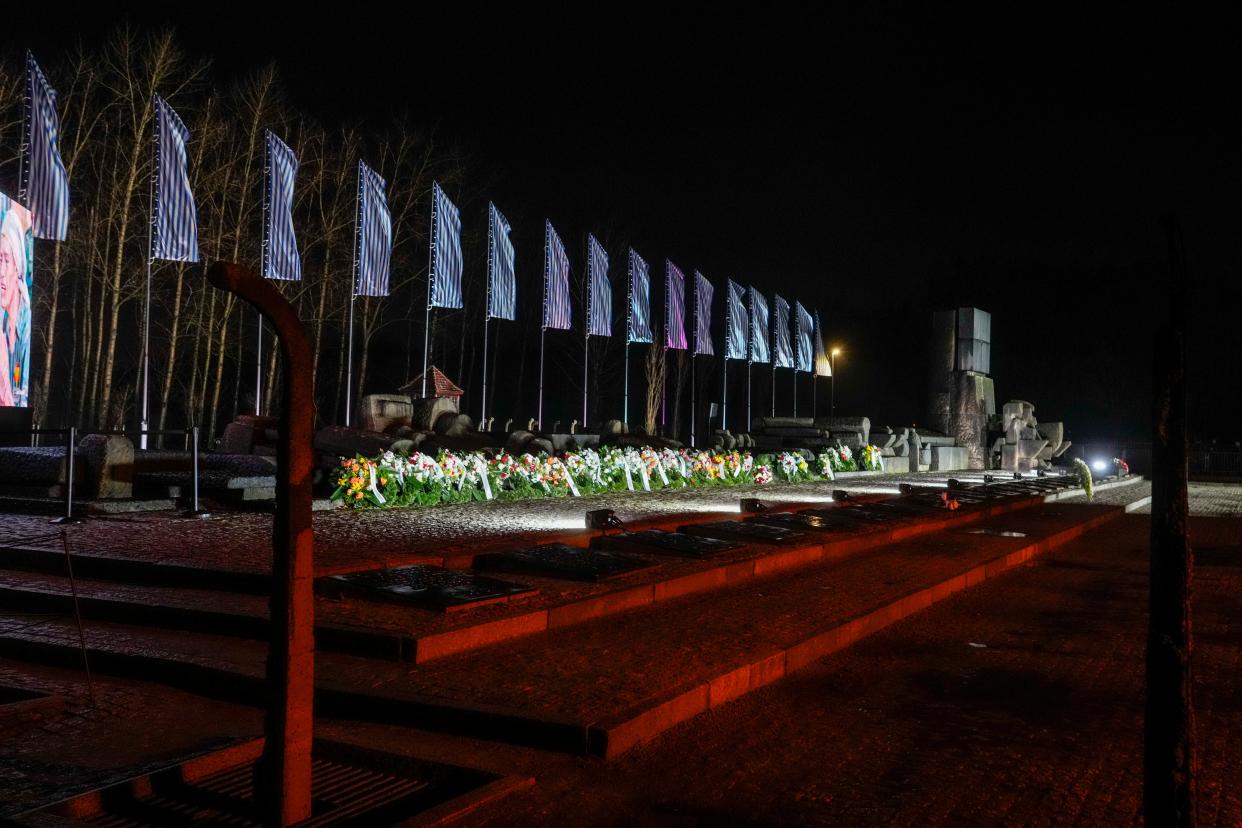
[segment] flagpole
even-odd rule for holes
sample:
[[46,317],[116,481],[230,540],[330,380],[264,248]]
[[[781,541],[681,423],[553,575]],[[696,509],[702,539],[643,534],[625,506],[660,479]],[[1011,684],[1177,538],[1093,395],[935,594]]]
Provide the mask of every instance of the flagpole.
[[354,313],[358,287],[359,263],[359,246],[361,239],[361,227],[362,161],[359,159],[358,182],[358,189],[356,195],[356,235],[353,253],[353,263],[351,293],[349,312],[347,344],[347,374],[345,420],[345,426],[349,427],[351,423],[352,393],[354,326]]
[[[589,336],[590,324],[588,319],[587,331],[584,336],[584,362],[583,385],[583,396],[582,425],[585,431],[587,421],[588,399]],[[589,303],[589,290],[588,292],[588,305]]]
[[435,280],[435,267],[438,214],[435,193],[436,186],[433,181],[432,216],[429,249],[428,286],[427,291],[428,301],[425,319],[424,344],[424,359],[423,363],[421,397],[426,398],[428,364],[429,360],[429,339],[432,304],[432,293]]
[[691,381],[692,389],[691,410],[690,433],[690,446],[695,448],[696,442],[697,399],[696,367],[695,369],[696,358],[696,354],[692,353],[691,358]]
[[[721,422],[721,431],[727,429],[727,368],[728,358],[726,355],[723,360],[722,387]],[[726,340],[726,353],[728,348],[728,344]],[[728,326],[726,326],[726,334],[728,331]]]
[[771,372],[771,416],[775,418],[776,404],[775,395],[776,381],[776,377],[775,373],[776,367],[774,358],[772,365]]
[[[264,278],[270,275],[270,253],[271,189],[272,161],[270,140],[265,140],[266,181],[263,193],[263,227],[261,249]],[[255,405],[255,415],[259,416],[261,412],[262,354],[263,319],[261,314],[256,313],[257,331],[256,348]]]
[[629,333],[627,329],[627,339],[624,351],[624,372],[625,376],[624,383],[623,416],[623,423],[628,425],[628,409],[629,387],[629,349],[630,345],[629,338]]
[[795,367],[793,374],[793,417],[797,418],[797,368]]
[[482,392],[481,409],[480,428],[485,424],[487,416],[487,373],[488,367],[487,363],[488,349],[488,330],[490,318],[485,315],[483,330],[483,369]]
[[142,369],[143,373],[142,404],[139,447],[142,451],[148,449],[149,405],[149,345],[152,266],[154,255],[154,231],[158,220],[157,189],[157,178],[160,166],[159,147],[159,112],[156,110],[153,122],[153,134],[154,154],[149,190],[151,209],[151,216],[148,228],[148,256],[146,264],[146,274],[143,319]]
[[541,327],[539,389],[537,415],[537,428],[542,431],[543,392],[544,386],[544,349],[547,327]]

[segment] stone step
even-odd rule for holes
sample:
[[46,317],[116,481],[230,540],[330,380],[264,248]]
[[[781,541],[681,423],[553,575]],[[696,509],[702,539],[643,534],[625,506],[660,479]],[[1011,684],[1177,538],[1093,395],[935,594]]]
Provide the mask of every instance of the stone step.
[[[958,526],[893,543],[865,554],[821,563],[622,614],[416,666],[329,652],[317,654],[317,710],[321,715],[402,723],[458,734],[612,757],[680,722],[777,679],[964,588],[1015,567],[1124,512],[1120,508],[1056,504],[1012,512],[969,528]],[[141,675],[213,696],[257,704],[261,700],[265,644],[247,639],[93,621],[83,630],[93,670]],[[0,628],[0,652],[11,656],[80,666],[78,630],[67,616],[9,619]]]
[[[146,585],[130,585],[76,578],[72,585],[66,576],[0,569],[0,604],[14,611],[47,612],[70,616],[74,610],[75,589],[78,609],[84,619],[192,632],[208,632],[218,635],[265,641],[269,632],[269,610],[267,597],[240,593],[223,593],[213,590]],[[318,610],[315,634],[317,647],[326,650],[352,653],[394,660],[412,658],[412,642],[401,630],[357,626],[332,615],[329,601],[328,611]]]
[[[364,652],[423,663],[505,641],[558,630],[640,607],[660,604],[686,595],[724,589],[750,579],[874,549],[897,540],[972,523],[1043,502],[1039,498],[1015,497],[970,506],[958,512],[926,515],[891,513],[876,521],[847,521],[837,531],[809,533],[795,545],[777,546],[751,542],[705,560],[650,556],[658,566],[602,583],[586,583],[529,575],[508,577],[535,590],[505,602],[445,612],[366,599],[332,590],[336,595],[316,601],[321,646],[331,649],[358,648]],[[78,552],[72,557],[76,577],[98,582],[100,618],[114,621],[151,622],[184,629],[200,629],[262,637],[257,621],[241,622],[222,607],[242,607],[241,613],[265,618],[268,577],[254,573],[191,567]],[[21,570],[44,573],[43,578],[65,575],[64,553],[50,549],[0,548],[0,557],[11,578],[21,578]],[[866,497],[815,505],[819,508],[843,507],[843,514],[880,498]],[[676,518],[667,527],[677,529]]]

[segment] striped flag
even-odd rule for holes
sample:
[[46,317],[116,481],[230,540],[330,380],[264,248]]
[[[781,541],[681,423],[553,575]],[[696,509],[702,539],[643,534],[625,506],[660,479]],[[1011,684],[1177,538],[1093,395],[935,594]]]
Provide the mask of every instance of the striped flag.
[[778,295],[774,295],[774,318],[772,356],[774,368],[789,368],[794,367],[794,361],[790,333],[790,308],[787,301]]
[[588,322],[587,335],[611,336],[612,320],[611,286],[608,277],[608,254],[593,235],[588,234]]
[[710,332],[714,286],[699,272],[695,270],[695,305],[694,310],[695,336],[694,355],[714,355],[714,348]]
[[267,130],[265,134],[267,161],[265,199],[266,211],[263,236],[263,276],[269,279],[299,281],[301,277],[301,265],[292,216],[295,177],[299,164],[292,150],[272,131]]
[[630,272],[629,289],[629,318],[627,334],[627,342],[650,343],[654,340],[651,321],[650,290],[650,281],[648,264],[631,248],[629,252],[629,268]]
[[26,55],[27,76],[25,126],[19,199],[32,213],[33,235],[39,239],[66,240],[69,218],[69,190],[67,173],[58,148],[59,123],[56,109],[57,95],[36,63],[32,53],[28,51]]
[[749,290],[750,298],[750,350],[749,361],[760,363],[766,363],[770,360],[769,347],[769,308],[766,298],[751,286]]
[[459,210],[449,199],[438,183],[433,181],[433,191],[431,269],[431,285],[428,295],[428,307],[461,308],[463,304],[462,283],[463,262],[461,246],[461,223]]
[[357,271],[356,294],[367,296],[388,296],[392,237],[391,216],[386,201],[386,181],[360,159],[359,164],[359,209],[357,221],[357,248],[356,253]]
[[154,213],[151,258],[175,261],[199,262],[195,204],[188,174],[186,146],[189,136],[188,130],[176,113],[161,97],[155,96],[155,140]]
[[514,320],[516,315],[516,290],[514,249],[509,235],[511,228],[507,220],[493,204],[489,203],[489,256],[487,317]]
[[549,221],[546,221],[544,303],[543,328],[568,330],[571,326],[571,312],[569,286],[569,262],[564,245]]
[[729,278],[727,282],[725,359],[748,359],[749,318],[746,306],[746,290]]
[[811,315],[799,302],[795,302],[795,359],[795,371],[809,372],[813,370],[813,359],[812,338],[814,326],[814,322]]
[[817,376],[831,377],[832,373],[831,362],[825,350],[822,332],[818,310],[816,310],[814,316],[815,372]]
[[671,261],[666,260],[666,303],[665,326],[665,347],[670,349],[684,350],[688,347],[685,323],[685,276]]

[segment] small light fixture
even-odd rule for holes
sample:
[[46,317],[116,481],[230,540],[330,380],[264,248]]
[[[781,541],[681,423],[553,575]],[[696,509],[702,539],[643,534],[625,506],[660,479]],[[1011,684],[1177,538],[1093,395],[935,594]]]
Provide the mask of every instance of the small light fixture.
[[912,492],[915,488],[912,484],[903,482],[898,484],[899,492],[903,494],[908,494]]
[[996,478],[990,474],[983,474],[983,483],[988,484],[995,482]]
[[1047,476],[1045,470],[1042,468],[1036,470],[1036,477],[1043,478]]
[[1015,471],[1012,475],[1013,479],[1018,480],[1022,479],[1023,475],[1019,472]]
[[740,511],[744,513],[759,513],[767,510],[769,506],[757,498],[752,498],[749,497],[740,499]]
[[1103,460],[1098,459],[1092,462],[1092,468],[1098,472],[1103,472],[1107,470],[1108,464]]
[[623,522],[617,517],[614,510],[608,509],[599,509],[586,512],[586,524],[588,529],[597,530],[605,533],[609,528],[619,528],[623,526]]
[[851,495],[846,490],[833,490],[832,495],[834,501],[842,501],[850,499]]
[[954,478],[950,478],[947,482],[947,488],[951,491],[959,490],[965,488],[959,479]]

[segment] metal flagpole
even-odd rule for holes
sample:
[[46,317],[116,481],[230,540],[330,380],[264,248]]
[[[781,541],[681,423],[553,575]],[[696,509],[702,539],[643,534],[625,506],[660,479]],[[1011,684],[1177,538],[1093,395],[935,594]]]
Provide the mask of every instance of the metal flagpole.
[[817,398],[818,376],[817,372],[813,372],[812,377],[812,420],[817,416]]
[[429,249],[428,292],[428,302],[425,319],[424,354],[421,396],[425,399],[427,395],[426,391],[429,354],[429,339],[432,302],[432,294],[435,277],[436,237],[438,217],[438,212],[433,183],[432,218]]
[[486,300],[483,330],[483,361],[482,394],[480,426],[486,423],[487,414],[488,345],[488,335],[493,287],[493,271],[495,264],[495,252],[494,218],[491,212],[495,207],[489,203],[487,280],[486,285]]
[[[776,402],[775,396],[776,380],[775,372],[776,368],[775,363],[775,359],[773,359],[771,371],[771,416],[775,418]],[[776,351],[773,348],[773,353]]]
[[[724,356],[723,361],[722,384],[721,423],[721,430],[727,429],[727,369],[728,357]],[[729,344],[726,341],[726,353]],[[728,325],[726,325],[726,333],[728,330]]]
[[[271,212],[272,163],[270,142],[265,140],[266,180],[263,192],[263,227],[261,252],[263,263],[263,274],[266,278],[270,273],[270,230]],[[262,355],[263,315],[256,312],[257,332],[256,346],[255,409],[255,416],[261,415]]]
[[795,365],[793,376],[793,417],[797,418],[797,377],[798,371]]
[[696,445],[697,396],[696,370],[695,366],[696,360],[696,354],[692,353],[691,358],[691,383],[692,389],[691,410],[690,433],[690,445],[693,449]]
[[490,318],[485,314],[483,329],[483,371],[480,425],[485,424],[487,416],[487,375],[488,367],[487,363],[488,351],[488,330]]
[[356,235],[353,256],[353,271],[351,297],[349,309],[349,316],[347,342],[347,376],[345,418],[345,426],[349,427],[351,423],[353,363],[352,359],[354,339],[354,311],[356,299],[358,293],[359,261],[359,248],[362,235],[361,220],[362,168],[359,160],[358,189],[356,195]]
[[542,413],[544,381],[544,346],[547,327],[541,327],[540,354],[540,371],[538,403],[537,414],[537,426],[542,432]]
[[628,409],[629,387],[629,350],[630,344],[628,330],[627,328],[627,340],[625,344],[624,355],[624,372],[625,376],[624,383],[623,416],[623,423],[628,425]]
[[583,397],[582,424],[585,431],[587,419],[588,399],[589,335],[590,324],[588,320],[587,332],[584,336],[584,363],[583,386]]
[[142,409],[140,421],[140,448],[145,451],[148,447],[149,409],[149,346],[152,264],[154,256],[154,235],[158,220],[157,185],[160,162],[159,149],[159,115],[157,111],[153,123],[154,160],[149,188],[151,208],[151,216],[148,232],[149,239],[143,317],[142,368],[143,372],[142,389]]

